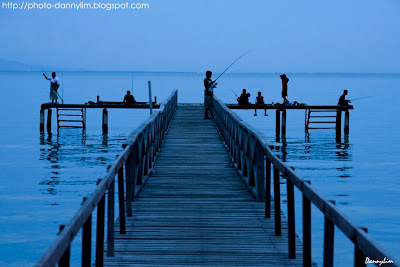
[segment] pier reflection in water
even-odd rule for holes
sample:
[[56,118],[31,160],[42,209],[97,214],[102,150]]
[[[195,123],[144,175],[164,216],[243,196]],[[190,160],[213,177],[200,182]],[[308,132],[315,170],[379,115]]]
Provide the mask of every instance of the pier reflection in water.
[[[46,162],[46,167],[48,175],[44,175],[39,184],[42,194],[59,195],[57,194],[73,193],[75,186],[83,187],[90,185],[91,190],[96,183],[98,178],[101,176],[93,175],[90,170],[96,167],[109,164],[115,159],[115,155],[121,150],[121,144],[126,136],[118,136],[111,139],[107,134],[101,135],[89,135],[84,131],[76,129],[64,129],[54,134],[50,132],[40,135],[40,153],[39,160]],[[49,205],[58,205],[59,198]]]

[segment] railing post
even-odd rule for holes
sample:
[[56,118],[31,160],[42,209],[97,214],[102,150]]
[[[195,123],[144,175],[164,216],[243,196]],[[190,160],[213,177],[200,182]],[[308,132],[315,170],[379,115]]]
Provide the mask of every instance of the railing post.
[[[92,216],[91,214],[83,225],[82,230],[82,267],[90,267],[91,265],[91,244],[92,220]],[[83,200],[84,203],[87,199],[85,196]]]
[[108,203],[107,222],[107,256],[109,257],[113,257],[114,255],[114,208],[115,180],[113,179],[108,189]]
[[[126,229],[125,210],[124,189],[123,174],[123,168],[122,165],[118,172],[118,188],[119,204],[119,208],[120,228],[120,234],[124,234],[126,233]],[[129,156],[128,159],[129,161]]]
[[279,171],[274,165],[274,203],[275,223],[275,236],[281,236],[281,217],[280,198],[280,182]]
[[257,194],[256,201],[258,202],[262,202],[265,200],[264,185],[264,156],[265,152],[263,147],[262,144],[257,141],[256,142],[256,170],[256,184],[257,188],[256,196]]
[[270,218],[271,210],[271,162],[267,156],[266,161],[265,179],[266,191],[265,197],[266,195],[265,202],[265,218]]
[[104,236],[105,216],[105,195],[104,195],[98,204],[97,209],[97,217],[96,238],[96,267],[102,267],[104,263]]
[[[303,267],[307,267],[311,266],[311,203],[309,199],[303,194]],[[307,181],[305,181],[309,183],[311,182]]]
[[133,201],[132,192],[132,186],[131,184],[133,183],[132,174],[135,170],[133,169],[132,162],[131,157],[132,159],[132,154],[136,152],[134,151],[132,151],[128,158],[125,162],[125,180],[126,186],[125,184],[126,194],[126,208],[127,216],[130,217],[132,216],[132,199]]
[[[59,267],[69,267],[70,265],[70,246],[69,246],[64,253],[59,262]],[[59,228],[59,234],[65,227],[65,225],[60,225]]]
[[[358,249],[357,244],[356,242],[355,245],[355,252],[354,261],[355,259],[354,266],[357,267],[365,267],[366,265],[365,261],[366,259],[366,255],[365,255]],[[367,233],[368,233],[368,229],[363,227],[360,227],[361,229]]]
[[295,259],[296,257],[296,246],[295,241],[296,237],[295,228],[295,215],[294,194],[294,186],[292,182],[291,182],[288,178],[286,182],[287,188],[287,201],[288,223],[288,242],[289,258],[291,259]]
[[[324,232],[324,243],[323,262],[323,266],[326,267],[333,267],[334,261],[334,223],[326,216],[325,215]],[[333,205],[336,202],[332,201],[331,201]]]

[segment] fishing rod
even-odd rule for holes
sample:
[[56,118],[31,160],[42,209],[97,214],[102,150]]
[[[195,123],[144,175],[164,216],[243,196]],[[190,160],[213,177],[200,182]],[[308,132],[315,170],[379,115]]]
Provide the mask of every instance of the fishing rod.
[[364,97],[348,100],[350,101],[354,101],[364,99],[371,98],[374,96],[366,96],[368,97]]
[[231,90],[235,95],[236,97],[240,97],[232,90]]
[[252,50],[250,50],[246,52],[241,55],[226,68],[214,81],[214,84],[226,71],[240,59],[244,56]]

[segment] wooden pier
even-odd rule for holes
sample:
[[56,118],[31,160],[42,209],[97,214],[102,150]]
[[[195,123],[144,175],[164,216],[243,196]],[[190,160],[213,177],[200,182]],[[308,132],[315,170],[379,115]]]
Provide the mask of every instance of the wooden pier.
[[[400,266],[399,261],[389,254],[366,233],[366,229],[354,224],[330,201],[323,197],[275,154],[271,150],[268,140],[227,108],[221,101],[214,97],[211,112],[212,120],[203,120],[204,111],[201,107],[181,106],[177,105],[177,90],[166,102],[131,134],[124,145],[123,150],[90,196],[85,198],[80,208],[68,224],[60,226],[60,233],[35,266],[69,266],[72,240],[82,230],[82,266],[91,266],[91,241],[96,239],[95,266],[129,266],[148,265],[171,266],[183,265],[274,266],[313,266],[311,238],[311,205],[316,208],[325,216],[324,229],[323,266],[333,266],[335,241],[334,232],[339,229],[354,245],[354,266],[365,266],[366,256],[375,260],[389,259],[393,262],[384,266]],[[300,212],[303,226],[302,243],[296,234],[294,186],[302,196],[302,208]],[[287,206],[287,220],[281,211],[281,181],[286,184]],[[92,239],[92,216],[96,209],[96,237]],[[119,219],[114,220],[116,202],[118,203]],[[105,239],[105,225],[107,225],[107,235]],[[117,183],[118,195],[114,192]]]
[[[86,109],[103,109],[102,116],[102,128],[103,134],[108,133],[108,109],[149,109],[150,107],[149,103],[143,102],[138,102],[135,104],[128,104],[121,102],[102,101],[98,103],[93,102],[82,104],[70,104],[48,103],[42,103],[40,111],[40,132],[45,132],[45,112],[47,109],[47,131],[51,131],[52,125],[52,110],[55,109],[57,113],[57,129],[62,128],[79,128],[86,129]],[[151,106],[154,109],[159,109],[161,106],[154,101]],[[63,125],[59,123],[62,122],[71,123],[68,125]],[[66,117],[68,118],[61,118]]]
[[[287,110],[305,110],[305,132],[307,132],[311,129],[335,129],[337,139],[340,138],[342,131],[342,124],[343,124],[343,134],[348,136],[350,128],[349,110],[355,108],[351,105],[295,105],[297,106],[289,105],[267,104],[261,107],[257,107],[253,104],[248,105],[226,104],[227,107],[231,109],[248,109],[252,110],[256,109],[267,110],[276,110],[276,120],[275,124],[276,134],[279,142],[279,136],[286,137],[287,122],[286,124],[287,116]],[[342,122],[342,118],[344,112],[344,124]],[[312,113],[319,113],[319,115],[312,115]],[[311,120],[312,117],[316,120]],[[315,126],[310,126],[311,124]]]

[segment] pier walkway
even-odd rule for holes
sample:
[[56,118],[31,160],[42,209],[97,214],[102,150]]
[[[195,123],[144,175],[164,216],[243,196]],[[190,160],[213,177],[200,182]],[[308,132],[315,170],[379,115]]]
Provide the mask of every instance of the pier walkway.
[[[105,266],[170,265],[193,264],[197,265],[274,266],[302,266],[301,242],[297,240],[297,251],[301,253],[297,259],[288,259],[287,238],[274,236],[274,224],[272,220],[266,221],[264,215],[264,204],[256,201],[230,163],[230,159],[216,128],[212,120],[204,120],[204,109],[200,107],[178,107],[155,164],[154,173],[149,177],[145,186],[133,204],[133,216],[126,219],[126,234],[120,235],[118,225],[115,230],[115,257],[105,257]],[[285,223],[282,228],[288,228]]]

